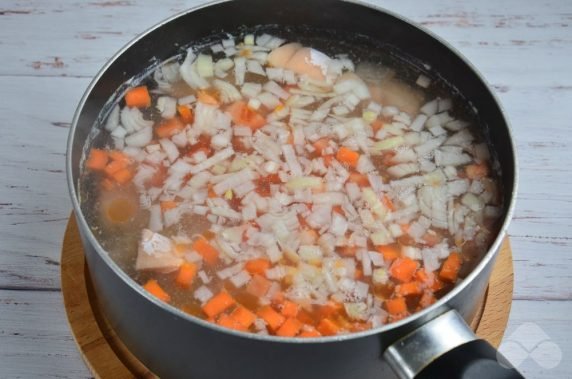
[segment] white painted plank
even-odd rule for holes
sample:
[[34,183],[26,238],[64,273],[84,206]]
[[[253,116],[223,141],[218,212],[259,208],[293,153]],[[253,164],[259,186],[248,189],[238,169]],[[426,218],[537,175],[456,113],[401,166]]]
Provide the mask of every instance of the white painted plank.
[[0,122],[2,133],[0,140],[0,206],[0,288],[25,287],[59,288],[59,259],[62,235],[71,209],[65,178],[65,148],[69,123],[81,95],[88,83],[88,79],[33,77],[0,77]]
[[67,322],[60,292],[42,291],[10,291],[2,290],[0,294],[0,377],[5,378],[87,378],[91,377],[79,354],[74,341],[70,334],[69,326]]

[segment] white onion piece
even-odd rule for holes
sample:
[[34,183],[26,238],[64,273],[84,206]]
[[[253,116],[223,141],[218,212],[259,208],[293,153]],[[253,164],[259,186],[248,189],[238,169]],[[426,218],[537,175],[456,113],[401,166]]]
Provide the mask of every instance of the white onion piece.
[[439,166],[457,166],[466,164],[472,162],[472,158],[466,154],[461,154],[452,152],[448,152],[439,149],[435,151],[435,164]]
[[172,164],[179,156],[179,151],[177,147],[171,140],[167,139],[163,138],[165,139],[158,140],[164,152],[166,153],[169,160]]
[[215,88],[219,91],[221,99],[223,103],[230,103],[235,102],[241,99],[242,97],[239,91],[231,84],[226,81],[218,80],[220,79],[215,79],[213,82]]
[[168,119],[174,117],[176,114],[177,100],[171,97],[166,96],[162,96],[157,99],[156,109],[160,112],[162,117]]
[[400,178],[419,172],[419,165],[416,163],[403,163],[388,168],[387,171],[390,175],[396,178]]
[[272,81],[268,81],[267,83],[263,85],[264,90],[268,91],[268,92],[273,94],[282,99],[287,99],[290,97],[290,93],[286,91],[279,85],[276,82]]
[[[195,299],[196,299],[203,304],[207,302],[209,300],[214,296],[214,293],[207,287],[203,285],[196,290],[193,295]],[[205,273],[202,271],[198,273]]]
[[190,174],[196,174],[209,168],[229,158],[234,155],[234,151],[232,147],[227,148],[219,151],[209,158],[196,165],[192,166],[190,169]]
[[129,134],[143,129],[149,127],[153,127],[153,121],[149,120],[145,120],[141,111],[137,108],[124,107],[120,114],[121,124]]
[[282,151],[287,164],[293,176],[302,176],[302,169],[298,160],[295,152],[292,145],[286,144],[282,146]]
[[240,288],[247,284],[251,279],[251,278],[250,274],[246,271],[242,270],[237,274],[231,277],[230,280],[233,285],[237,288]]
[[427,103],[420,108],[420,112],[428,116],[431,116],[438,112],[438,99],[435,99]]
[[126,137],[125,140],[126,145],[133,147],[143,147],[150,143],[153,137],[153,130],[151,126],[139,130],[136,132]]
[[249,98],[253,98],[259,95],[262,89],[262,85],[258,83],[246,82],[248,83],[244,83],[241,89],[242,94],[247,97]]
[[106,121],[105,125],[105,129],[110,132],[114,131],[120,124],[119,125],[120,117],[120,107],[117,105],[115,105],[109,114]]
[[156,204],[157,205],[152,205],[149,209],[149,229],[152,231],[157,232],[162,230],[163,229],[163,225],[162,214],[160,205]]
[[185,59],[179,70],[181,76],[186,83],[191,87],[195,89],[204,89],[210,86],[207,80],[200,76],[197,70],[194,53],[190,50],[189,50]]
[[443,144],[446,138],[446,136],[440,136],[442,137],[437,137],[429,140],[420,145],[414,147],[414,149],[418,155],[418,156],[423,157],[431,153],[436,149],[442,144]]
[[238,85],[242,85],[244,82],[246,71],[246,59],[243,57],[238,57],[234,59],[234,66],[235,84]]

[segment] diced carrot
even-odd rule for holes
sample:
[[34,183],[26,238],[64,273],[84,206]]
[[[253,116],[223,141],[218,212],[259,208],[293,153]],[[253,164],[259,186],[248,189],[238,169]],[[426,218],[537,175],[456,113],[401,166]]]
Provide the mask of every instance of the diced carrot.
[[287,300],[281,304],[281,307],[280,312],[286,317],[296,317],[299,311],[299,305],[291,301]]
[[125,101],[127,106],[132,107],[143,108],[151,106],[151,99],[150,95],[146,86],[140,86],[131,89],[126,92],[125,97]]
[[131,159],[124,153],[120,151],[116,150],[113,150],[108,152],[109,158],[113,161],[118,161],[123,162],[124,165],[127,166],[131,163]]
[[307,311],[303,309],[299,309],[297,316],[298,319],[305,324],[310,325],[311,325],[315,324],[315,320],[312,317]]
[[209,317],[214,317],[221,313],[227,309],[235,304],[235,300],[225,291],[221,291],[216,295],[209,300],[202,308],[205,314]]
[[435,297],[431,291],[424,291],[422,296],[420,300],[419,301],[419,307],[424,308],[425,308],[431,305],[436,302],[436,298]]
[[397,297],[399,298],[389,299],[385,301],[385,307],[388,312],[392,315],[402,314],[407,312],[407,306],[404,298],[402,297]]
[[182,105],[178,105],[177,107],[177,111],[180,117],[181,121],[185,124],[192,124],[194,120],[194,116],[192,110],[188,106]]
[[265,295],[268,291],[271,285],[270,281],[261,275],[255,274],[252,278],[247,285],[246,290],[247,292],[256,297],[261,297]]
[[257,311],[257,315],[265,321],[271,330],[276,331],[285,321],[285,317],[280,314],[273,309],[269,306],[265,306]]
[[386,195],[384,194],[381,198],[382,203],[390,210],[393,211],[395,211],[395,207],[393,203],[390,198]]
[[216,96],[207,92],[207,91],[202,90],[197,92],[197,100],[202,103],[210,105],[218,106],[219,102]]
[[216,322],[218,325],[231,329],[242,331],[246,331],[248,329],[232,317],[228,315],[223,313],[224,314],[221,314]]
[[438,291],[444,287],[444,283],[440,280],[438,278],[434,278],[433,280],[433,284],[430,287],[430,289],[434,292]]
[[327,318],[323,318],[320,322],[317,327],[317,329],[322,335],[327,336],[335,335],[339,332],[340,328],[331,320]]
[[133,176],[133,175],[132,171],[127,168],[123,168],[113,174],[113,178],[117,183],[121,184],[125,184],[131,180]]
[[127,164],[123,161],[117,160],[113,160],[107,164],[104,170],[105,174],[109,176],[113,176],[118,171],[127,167]]
[[328,303],[324,305],[322,305],[319,309],[319,313],[320,317],[325,318],[329,317],[333,315],[341,313],[343,309],[343,305],[339,303],[332,301],[328,301]]
[[422,288],[419,282],[413,281],[411,282],[405,283],[397,285],[395,289],[395,292],[397,296],[401,296],[420,295],[422,292]]
[[166,212],[168,210],[173,209],[177,207],[179,203],[175,201],[171,200],[160,201],[160,205],[162,212]]
[[340,163],[345,164],[351,167],[356,167],[359,159],[360,155],[359,153],[348,148],[341,146],[336,154],[336,158]]
[[90,152],[89,156],[86,162],[86,167],[91,170],[97,171],[104,170],[107,164],[108,160],[108,155],[106,151],[96,148],[92,148]]
[[462,262],[460,254],[452,251],[448,257],[443,264],[439,273],[439,277],[443,280],[451,282],[456,282],[458,275]]
[[228,106],[227,111],[231,116],[234,124],[238,125],[247,126],[254,130],[258,129],[265,125],[266,121],[264,117],[255,111],[249,108],[244,101],[238,101]]
[[372,129],[374,133],[375,133],[381,129],[382,129],[384,125],[382,121],[378,119],[375,119],[371,124]]
[[389,270],[391,276],[401,282],[409,282],[412,278],[414,274],[418,267],[418,263],[410,258],[404,257],[406,258],[400,258],[394,261]]
[[320,156],[323,155],[323,151],[329,146],[330,139],[328,138],[321,138],[313,143],[313,146],[315,150],[316,154]]
[[250,274],[254,274],[265,275],[266,270],[270,268],[271,266],[271,262],[266,259],[260,258],[258,259],[254,259],[249,261],[245,264],[245,268]]
[[340,255],[347,257],[353,257],[356,255],[358,248],[355,246],[346,246],[348,245],[344,246],[338,247],[338,251]]
[[400,257],[400,250],[394,245],[385,245],[381,246],[376,246],[376,250],[382,254],[385,260],[390,261],[392,261]]
[[178,133],[184,129],[184,125],[178,117],[173,117],[173,118],[166,120],[161,123],[155,128],[155,132],[159,138],[169,138]]
[[291,318],[287,318],[280,328],[276,331],[276,335],[284,337],[293,337],[297,335],[300,331],[301,330],[303,325],[298,319],[290,317]]
[[355,269],[354,279],[357,280],[359,280],[363,278],[363,270],[359,267]]
[[169,302],[171,299],[170,295],[166,292],[163,289],[158,283],[155,279],[150,279],[144,284],[143,288],[156,297],[161,300],[165,302]]
[[475,179],[479,179],[487,176],[489,172],[488,167],[486,164],[482,163],[480,164],[475,164],[467,165],[465,168],[465,172],[467,176],[467,177],[473,180]]
[[218,261],[219,254],[218,250],[214,247],[204,238],[199,238],[194,241],[192,245],[192,249],[202,256],[204,260],[207,264],[211,266],[215,265]]
[[433,274],[431,273],[427,273],[427,271],[423,268],[419,268],[421,269],[417,270],[414,276],[417,281],[421,283],[428,284],[433,278]]
[[243,306],[239,304],[232,312],[230,316],[236,321],[246,328],[249,328],[256,319],[256,315],[252,312]]
[[370,185],[369,180],[367,176],[368,175],[361,174],[357,172],[353,171],[352,171],[349,176],[348,181],[356,184],[361,187],[365,187]]
[[323,155],[324,165],[327,167],[329,167],[331,164],[334,158],[333,154]]
[[180,267],[176,278],[176,282],[180,287],[187,288],[191,286],[194,279],[197,273],[197,264],[190,262],[184,262]]
[[306,338],[319,337],[322,335],[314,328],[310,326],[306,325],[304,325],[302,332],[297,336],[299,337]]

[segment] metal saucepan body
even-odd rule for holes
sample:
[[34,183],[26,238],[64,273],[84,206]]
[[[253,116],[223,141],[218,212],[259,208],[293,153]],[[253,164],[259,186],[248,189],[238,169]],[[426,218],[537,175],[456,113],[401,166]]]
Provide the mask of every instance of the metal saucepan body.
[[[489,276],[513,210],[516,187],[516,163],[514,147],[507,120],[490,89],[471,65],[453,49],[437,38],[400,17],[378,8],[354,2],[327,0],[294,0],[288,1],[244,0],[219,2],[189,10],[155,26],[130,43],[111,59],[95,78],[82,99],[75,116],[68,141],[67,162],[68,182],[91,277],[104,311],[117,333],[133,353],[152,371],[164,378],[182,377],[207,379],[250,378],[326,378],[333,379],[390,377],[394,375],[381,355],[389,345],[435,317],[452,308],[468,321],[473,317],[485,292]],[[380,42],[396,46],[403,52],[429,65],[468,99],[477,110],[482,123],[488,127],[487,133],[500,163],[504,193],[505,213],[501,230],[490,250],[468,277],[445,297],[429,308],[396,323],[359,333],[311,340],[290,339],[244,334],[227,330],[190,316],[149,296],[115,264],[95,239],[82,215],[77,192],[82,152],[94,124],[108,100],[125,81],[145,70],[156,60],[163,60],[178,53],[181,46],[221,31],[234,32],[242,26],[268,25],[309,26],[308,30],[334,30],[341,36],[361,34]]]

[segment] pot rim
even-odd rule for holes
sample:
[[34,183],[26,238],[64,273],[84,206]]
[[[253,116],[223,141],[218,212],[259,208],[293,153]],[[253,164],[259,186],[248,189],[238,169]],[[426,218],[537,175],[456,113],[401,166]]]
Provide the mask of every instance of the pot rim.
[[72,200],[73,210],[80,227],[84,232],[89,241],[103,260],[111,269],[120,278],[137,293],[167,312],[184,319],[217,332],[227,333],[238,337],[278,343],[327,343],[351,340],[387,332],[416,321],[441,308],[447,308],[447,303],[478,277],[490,261],[494,259],[507,232],[508,227],[514,213],[518,186],[518,178],[519,174],[516,147],[511,126],[503,106],[485,78],[470,61],[453,46],[431,31],[403,16],[379,6],[360,0],[338,0],[345,2],[372,9],[378,12],[387,14],[415,28],[420,32],[428,35],[447,48],[469,67],[483,84],[499,108],[506,125],[513,154],[512,158],[514,162],[514,179],[510,199],[502,225],[493,243],[477,265],[457,286],[443,297],[430,306],[399,321],[363,331],[333,336],[306,338],[270,336],[232,330],[188,314],[177,308],[163,302],[150,294],[146,291],[119,267],[100,244],[91,231],[81,209],[74,183],[72,161],[72,150],[78,121],[89,96],[95,86],[107,70],[120,56],[137,42],[151,33],[174,20],[201,9],[229,2],[233,0],[215,0],[187,9],[167,18],[144,31],[131,40],[110,58],[94,77],[85,91],[75,111],[67,141],[66,154],[66,169],[68,189]]

